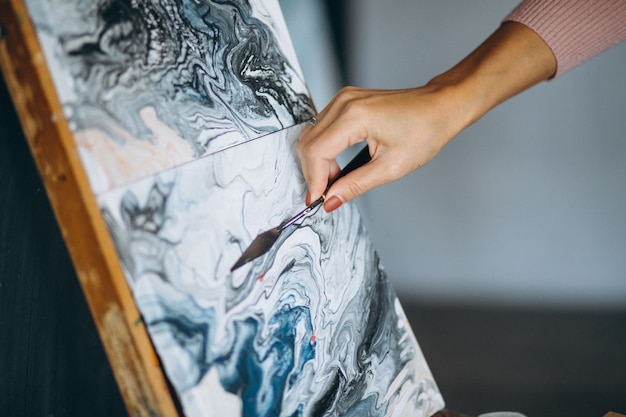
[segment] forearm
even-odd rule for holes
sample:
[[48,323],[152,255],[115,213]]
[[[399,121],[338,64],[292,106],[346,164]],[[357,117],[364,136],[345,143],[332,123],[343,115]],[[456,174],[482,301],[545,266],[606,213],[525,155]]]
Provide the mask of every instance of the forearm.
[[458,64],[446,72],[436,77],[428,83],[429,87],[446,89],[448,99],[455,103],[455,107],[453,135],[473,123],[494,107],[513,96],[552,76],[556,69],[556,60],[550,48],[534,31],[519,23],[506,22],[482,44]]
[[[342,90],[318,116],[317,125],[307,127],[301,136],[298,150],[301,156],[302,167],[313,200],[323,192],[328,180],[338,171],[333,159],[346,147],[363,140],[367,142],[372,158],[371,162],[334,183],[327,193],[337,203],[346,202],[372,188],[397,179],[425,165],[456,135],[502,101],[551,76],[555,72],[556,62],[549,47],[533,31],[518,23],[505,23],[479,47],[453,68],[434,79],[426,86],[403,90],[373,90],[349,88]],[[326,203],[324,208],[330,211],[338,205]]]

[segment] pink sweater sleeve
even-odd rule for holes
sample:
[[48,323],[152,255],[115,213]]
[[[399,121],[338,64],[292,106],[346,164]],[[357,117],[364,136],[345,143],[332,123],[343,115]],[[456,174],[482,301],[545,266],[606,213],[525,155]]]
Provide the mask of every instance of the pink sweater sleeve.
[[557,69],[555,77],[626,39],[626,0],[523,0],[503,21],[513,21],[524,24],[534,30],[548,45],[552,49],[557,61]]

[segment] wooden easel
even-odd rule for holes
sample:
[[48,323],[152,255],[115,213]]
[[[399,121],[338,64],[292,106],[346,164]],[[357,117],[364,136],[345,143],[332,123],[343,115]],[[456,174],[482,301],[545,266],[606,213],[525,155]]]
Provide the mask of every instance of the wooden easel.
[[158,360],[124,277],[112,243],[81,164],[37,38],[25,6],[21,0],[0,0],[0,21],[3,25],[0,35],[0,65],[30,147],[64,238],[120,390],[130,416],[175,416],[179,415]]

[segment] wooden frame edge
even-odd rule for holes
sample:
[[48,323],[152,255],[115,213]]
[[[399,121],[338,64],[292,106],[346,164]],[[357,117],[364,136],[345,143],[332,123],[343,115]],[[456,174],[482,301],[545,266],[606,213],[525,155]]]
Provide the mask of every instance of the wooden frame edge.
[[34,29],[23,0],[0,0],[0,21],[4,26],[4,38],[0,40],[0,66],[51,204],[117,382],[130,416],[175,416],[179,415],[161,367],[126,280],[112,241],[81,162]]

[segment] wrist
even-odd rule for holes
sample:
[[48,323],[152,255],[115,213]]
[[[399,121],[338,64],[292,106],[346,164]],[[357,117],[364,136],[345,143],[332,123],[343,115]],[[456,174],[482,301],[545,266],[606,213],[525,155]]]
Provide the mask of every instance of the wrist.
[[435,103],[442,113],[442,120],[445,121],[445,127],[442,131],[444,137],[449,138],[446,143],[453,139],[456,135],[479,119],[489,110],[488,97],[481,85],[473,80],[472,77],[458,77],[458,74],[447,72],[432,79],[425,87],[429,89],[436,94],[439,105]]
[[531,29],[519,23],[507,22],[498,29],[481,45],[457,65],[444,73],[432,79],[427,85],[431,87],[448,91],[451,100],[455,100],[463,128],[467,127],[493,108],[507,99],[552,76],[556,69],[556,60],[549,46]]

